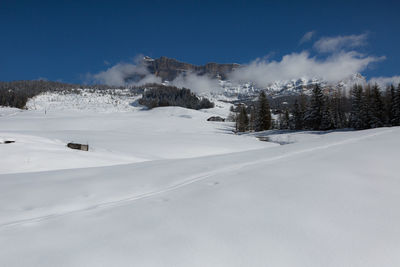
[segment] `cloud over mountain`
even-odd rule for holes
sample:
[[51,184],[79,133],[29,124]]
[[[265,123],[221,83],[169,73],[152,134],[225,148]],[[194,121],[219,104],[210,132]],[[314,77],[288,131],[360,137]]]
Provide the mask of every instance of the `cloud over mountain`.
[[[361,73],[373,63],[385,60],[384,56],[365,55],[355,50],[356,48],[365,45],[367,40],[367,34],[330,37],[322,37],[311,46],[318,52],[312,54],[309,50],[305,50],[284,55],[279,60],[270,60],[269,58],[257,59],[247,64],[238,65],[209,63],[204,66],[198,66],[163,57],[155,60],[140,56],[132,63],[120,63],[96,74],[90,76],[92,81],[114,85],[142,85],[146,83],[162,83],[162,78],[168,77],[169,83],[176,86],[189,88],[199,93],[220,89],[216,75],[219,69],[228,71],[223,74],[234,83],[252,82],[261,88],[267,86],[275,81],[290,80],[302,78],[309,79],[317,78],[329,82],[337,82],[347,78],[356,73]],[[309,41],[316,34],[313,30],[303,36],[301,42]],[[375,78],[382,82],[383,78]]]
[[283,56],[280,61],[270,61],[258,59],[234,71],[230,77],[237,82],[250,81],[255,83],[259,86],[265,86],[274,81],[281,80],[288,80],[302,78],[321,78],[327,81],[332,82],[339,81],[346,78],[355,73],[361,72],[370,64],[384,59],[383,57],[365,56],[353,51],[336,53],[324,59],[319,59],[310,55],[308,51],[304,51],[299,53],[294,53]]
[[369,83],[374,84],[376,83],[377,84],[382,88],[386,87],[388,85],[392,84],[395,86],[399,85],[400,83],[400,76],[393,76],[391,77],[374,77],[369,80]]

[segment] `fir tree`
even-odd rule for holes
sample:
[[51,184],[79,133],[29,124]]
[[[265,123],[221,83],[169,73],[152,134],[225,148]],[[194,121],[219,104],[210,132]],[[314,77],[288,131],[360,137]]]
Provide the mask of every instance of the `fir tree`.
[[299,104],[297,99],[296,99],[294,104],[293,115],[293,128],[296,130],[302,130],[304,127],[304,113]]
[[264,91],[261,91],[261,92],[258,98],[255,121],[255,131],[260,131],[267,130],[271,128],[271,113],[269,104],[266,95]]
[[371,128],[382,127],[384,124],[385,119],[384,118],[384,106],[380,90],[377,84],[375,84],[372,88],[372,92],[370,99],[370,123],[369,123]]
[[305,118],[305,121],[307,128],[314,130],[320,130],[321,126],[322,118],[322,111],[324,103],[324,99],[322,91],[319,85],[316,85],[313,90],[310,102],[310,105]]
[[347,120],[345,112],[345,108],[344,105],[345,99],[342,95],[341,89],[338,89],[333,95],[333,96],[330,101],[331,102],[332,122],[333,123],[332,127],[336,129],[347,127]]
[[393,85],[390,86],[386,88],[385,97],[385,115],[386,119],[385,122],[387,125],[391,125],[394,118],[394,110],[393,105],[394,107],[395,93],[396,93],[395,89]]
[[371,105],[372,101],[371,100],[372,96],[372,92],[371,88],[368,84],[362,92],[362,97],[360,114],[361,128],[359,129],[367,129],[371,128]]
[[363,98],[363,91],[362,86],[358,85],[354,85],[354,86],[351,91],[351,109],[350,122],[350,126],[354,128],[355,129],[363,129],[364,125],[363,119],[362,118]]
[[248,127],[249,121],[246,109],[247,108],[243,105],[241,105],[239,113],[237,120],[237,131],[240,132],[244,132],[248,130]]
[[331,108],[330,105],[328,97],[327,99],[326,97],[323,103],[322,115],[320,129],[323,130],[329,130],[333,128],[333,124]]
[[252,104],[252,106],[250,106],[250,113],[249,128],[250,131],[254,131],[255,129],[255,121],[256,117],[255,108]]
[[280,123],[279,125],[279,129],[283,130],[284,129],[289,129],[289,124],[290,118],[288,109],[285,109],[283,113],[280,114],[279,119]]
[[394,94],[393,104],[392,108],[393,118],[391,122],[393,126],[400,126],[400,84],[399,84]]

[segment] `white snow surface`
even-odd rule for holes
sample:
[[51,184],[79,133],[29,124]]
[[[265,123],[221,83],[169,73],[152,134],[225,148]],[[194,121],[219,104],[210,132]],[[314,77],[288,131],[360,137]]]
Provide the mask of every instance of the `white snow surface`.
[[[0,108],[0,140],[16,140],[11,144],[0,144],[0,266],[276,266],[400,266],[400,175],[400,137],[400,127],[368,130],[324,133],[285,133],[265,132],[273,141],[290,140],[287,145],[259,141],[251,134],[238,136],[229,132],[230,123],[206,122],[208,116],[226,114],[229,107],[221,103],[217,108],[205,111],[196,111],[173,107],[142,110],[139,106],[123,112],[112,111],[100,113],[91,109],[48,109],[45,115],[42,109],[16,112]],[[68,141],[88,143],[91,149],[87,152],[68,149],[65,145]]]
[[[91,106],[84,110],[85,102],[81,100],[76,101],[68,95],[57,97],[61,104],[53,106],[53,101],[42,101],[41,106],[47,108],[22,112],[14,116],[6,116],[2,117],[0,132],[0,143],[6,140],[15,140],[14,144],[4,145],[0,148],[2,153],[8,157],[3,157],[0,166],[0,173],[14,173],[102,166],[131,163],[152,160],[195,157],[220,154],[272,146],[274,144],[266,143],[262,144],[254,138],[243,136],[239,137],[232,134],[230,123],[206,122],[209,116],[225,114],[229,108],[226,104],[220,103],[213,110],[197,111],[176,107],[164,107],[151,110],[145,110],[141,107],[129,107],[130,111],[121,108],[118,112],[110,112],[106,103],[100,98],[92,98],[92,103],[97,102],[98,110],[93,110]],[[70,142],[89,144],[89,153],[84,151],[72,150],[65,146]],[[13,114],[7,109],[2,109],[4,114]],[[69,105],[61,105],[65,100]]]
[[131,94],[129,89],[111,89],[103,90],[81,89],[76,89],[74,94],[69,91],[53,92],[46,92],[38,95],[29,100],[26,106],[28,110],[37,110],[48,111],[50,112],[54,110],[78,110],[98,112],[106,113],[117,112],[131,111],[135,108],[133,104],[138,97]]

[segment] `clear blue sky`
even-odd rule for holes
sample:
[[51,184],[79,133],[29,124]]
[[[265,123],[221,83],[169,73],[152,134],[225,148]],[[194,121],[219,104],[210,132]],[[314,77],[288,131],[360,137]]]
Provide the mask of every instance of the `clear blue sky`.
[[400,74],[400,1],[242,1],[117,1],[60,1],[17,1],[0,0],[0,80],[36,79],[42,77],[51,80],[61,80],[67,82],[82,82],[85,73],[95,73],[120,62],[131,61],[138,53],[155,57],[166,56],[196,64],[203,64],[207,62],[229,62],[246,63],[269,54],[278,60],[283,55],[308,49],[312,50],[312,43],[299,45],[299,41],[307,31],[316,31],[316,37],[344,35],[368,33],[368,45],[362,47],[361,52],[377,56],[387,56],[386,60],[375,64],[363,73],[369,76],[391,76]]

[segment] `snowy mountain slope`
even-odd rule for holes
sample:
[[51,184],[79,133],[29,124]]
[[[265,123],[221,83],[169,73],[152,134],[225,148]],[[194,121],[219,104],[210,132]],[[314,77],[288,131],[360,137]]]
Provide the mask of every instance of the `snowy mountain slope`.
[[[336,83],[328,82],[318,78],[308,79],[302,78],[291,80],[284,80],[282,81],[278,80],[270,84],[263,87],[260,87],[250,82],[237,84],[230,81],[220,81],[219,83],[223,90],[223,96],[245,98],[254,97],[258,95],[261,90],[265,90],[271,97],[278,97],[303,94],[310,95],[313,87],[317,84],[324,88],[337,88],[341,89],[345,92],[348,92],[354,84],[358,84],[363,85],[367,83],[365,78],[360,74],[355,74],[343,80]],[[219,92],[217,89],[213,95],[219,96]]]
[[171,159],[116,166],[25,174],[5,174],[0,176],[1,194],[0,258],[5,265],[78,266],[253,266],[397,266],[400,262],[397,250],[400,238],[397,226],[400,220],[400,213],[396,207],[400,197],[397,165],[399,128],[377,129],[359,132],[339,132],[322,135],[298,143],[224,155],[186,159]]

